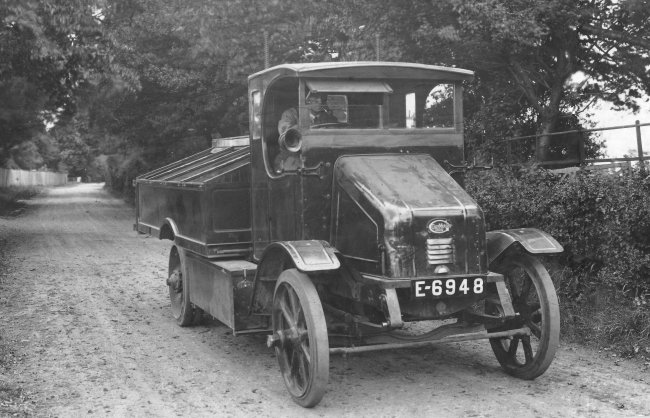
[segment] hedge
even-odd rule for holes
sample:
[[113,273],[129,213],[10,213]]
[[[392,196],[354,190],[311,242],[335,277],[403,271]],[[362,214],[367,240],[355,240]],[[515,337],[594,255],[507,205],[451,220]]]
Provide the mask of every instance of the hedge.
[[485,214],[488,230],[506,228],[535,227],[550,233],[565,247],[565,251],[557,260],[569,273],[569,280],[574,282],[570,289],[565,289],[566,296],[577,298],[586,290],[600,288],[613,288],[623,291],[627,296],[645,299],[650,292],[650,180],[645,174],[635,171],[612,173],[582,170],[573,175],[557,174],[540,168],[522,169],[509,168],[469,173],[465,182],[468,191],[478,202]]

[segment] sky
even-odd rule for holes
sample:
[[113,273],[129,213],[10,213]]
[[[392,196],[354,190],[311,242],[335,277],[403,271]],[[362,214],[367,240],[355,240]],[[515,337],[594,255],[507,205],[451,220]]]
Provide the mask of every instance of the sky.
[[[629,125],[634,124],[637,119],[642,123],[650,123],[650,102],[641,103],[641,109],[638,113],[634,114],[630,111],[613,111],[610,104],[601,102],[592,110],[594,114],[593,121],[597,122],[595,128],[603,128],[615,126]],[[604,131],[600,132],[600,137],[605,140],[607,157],[612,158],[617,158],[622,157],[627,154],[637,155],[636,129],[632,128],[621,129]],[[650,126],[641,127],[642,145],[644,152],[650,154]]]

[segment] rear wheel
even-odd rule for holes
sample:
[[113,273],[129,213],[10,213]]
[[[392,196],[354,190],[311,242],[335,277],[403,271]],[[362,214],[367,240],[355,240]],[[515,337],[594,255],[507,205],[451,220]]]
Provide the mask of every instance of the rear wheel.
[[197,322],[201,314],[200,310],[194,308],[190,302],[189,277],[187,273],[186,255],[185,250],[174,245],[170,251],[167,283],[169,290],[172,314],[176,321],[181,326],[187,326]]
[[[490,339],[490,343],[498,361],[507,373],[519,378],[531,380],[543,374],[551,364],[559,345],[560,319],[558,300],[552,281],[547,271],[540,261],[528,254],[515,254],[491,269],[497,272],[503,274],[512,298],[513,307],[517,316],[516,321],[517,325],[529,327],[532,335],[524,335]],[[491,331],[507,330],[502,328]]]
[[293,269],[283,271],[278,279],[274,295],[272,317],[274,334],[277,338],[275,350],[285,385],[294,401],[304,407],[312,407],[319,403],[325,392],[329,376],[329,344],[325,318],[319,297],[313,284],[308,276]]

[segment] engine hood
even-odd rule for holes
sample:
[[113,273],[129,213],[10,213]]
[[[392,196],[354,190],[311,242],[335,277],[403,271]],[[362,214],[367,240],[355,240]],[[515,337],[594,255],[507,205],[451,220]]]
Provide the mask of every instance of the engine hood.
[[462,215],[479,210],[478,206],[459,184],[429,155],[400,155],[344,156],[338,160],[335,170],[336,181],[354,200],[364,198],[383,214],[386,229],[392,229],[399,223],[407,221],[415,215],[424,216]]
[[[387,260],[383,262],[383,274],[389,273],[394,277],[432,274],[436,265],[427,254],[431,254],[431,242],[453,242],[453,258],[445,261],[452,273],[460,274],[477,273],[484,270],[485,236],[482,212],[476,203],[458,183],[431,156],[424,154],[389,154],[385,155],[357,155],[340,157],[335,166],[335,187],[343,191],[344,199],[350,199],[375,224],[377,245],[386,252]],[[346,213],[355,209],[346,209],[339,196],[335,215],[337,220],[333,239],[342,254],[359,252],[352,241],[360,239],[358,231],[350,232],[351,222],[345,222]],[[368,258],[369,251],[365,251],[364,258]]]

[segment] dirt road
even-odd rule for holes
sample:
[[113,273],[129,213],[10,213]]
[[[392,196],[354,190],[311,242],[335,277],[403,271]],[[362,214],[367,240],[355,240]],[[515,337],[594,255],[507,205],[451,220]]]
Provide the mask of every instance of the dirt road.
[[[97,184],[82,184],[50,189],[29,203],[27,210],[16,218],[0,218],[0,255],[4,255],[0,272],[0,342],[4,355],[0,357],[0,413],[17,412],[21,415],[52,416],[222,416],[290,417],[329,416],[343,417],[440,416],[460,417],[637,416],[650,415],[650,373],[643,363],[629,361],[574,346],[563,346],[548,372],[532,383],[511,378],[501,371],[487,342],[450,344],[434,348],[373,353],[345,358],[332,357],[329,390],[317,408],[307,411],[293,404],[284,388],[275,358],[260,336],[233,337],[228,328],[215,321],[192,328],[179,328],[171,317],[165,281],[169,243],[132,232],[133,210],[108,194]],[[2,388],[13,387],[13,399]]]

